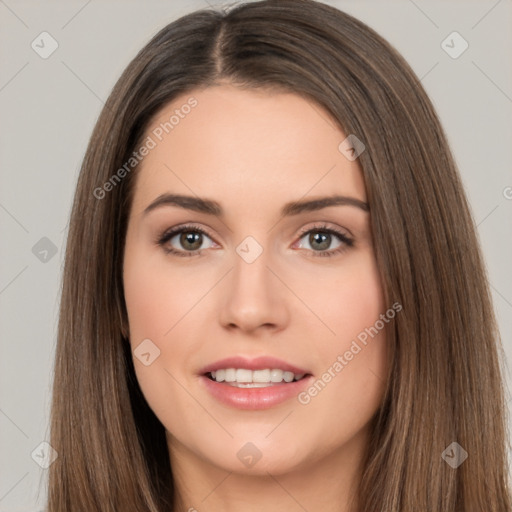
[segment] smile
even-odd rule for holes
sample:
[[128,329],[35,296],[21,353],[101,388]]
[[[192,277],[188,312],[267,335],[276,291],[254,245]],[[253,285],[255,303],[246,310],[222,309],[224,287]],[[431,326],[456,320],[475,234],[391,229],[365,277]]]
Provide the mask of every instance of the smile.
[[269,369],[253,370],[241,368],[228,368],[226,369],[220,369],[208,373],[209,378],[219,383],[224,382],[234,387],[245,388],[267,387],[300,380],[304,377],[305,373],[295,374],[290,371],[285,371],[281,369]]
[[200,381],[206,393],[223,405],[239,409],[258,410],[271,408],[294,398],[308,386],[314,377],[310,371],[278,358],[260,355],[259,357],[233,356],[211,363],[198,370]]

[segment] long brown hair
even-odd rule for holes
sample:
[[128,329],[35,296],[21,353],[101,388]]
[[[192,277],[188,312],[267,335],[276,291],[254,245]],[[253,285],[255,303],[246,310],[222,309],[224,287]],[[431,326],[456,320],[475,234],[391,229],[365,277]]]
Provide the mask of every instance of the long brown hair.
[[[70,222],[63,279],[51,418],[51,444],[59,456],[49,469],[49,512],[171,511],[174,491],[164,428],[148,406],[138,386],[126,334],[128,329],[123,293],[122,260],[136,167],[111,180],[139,145],[151,120],[165,105],[179,95],[224,81],[246,88],[278,89],[298,94],[327,109],[345,134],[355,134],[367,148],[358,158],[365,181],[376,255],[387,303],[399,302],[403,308],[387,334],[390,356],[384,401],[375,415],[358,495],[360,512],[511,511],[506,456],[508,440],[502,371],[499,356],[503,357],[484,266],[467,200],[440,122],[417,77],[396,50],[365,24],[334,8],[311,0],[272,0],[240,4],[225,12],[204,9],[185,16],[161,29],[126,68],[109,97],[96,124],[81,167]],[[455,442],[467,452],[467,459],[455,468],[445,460],[444,449],[459,450]]]

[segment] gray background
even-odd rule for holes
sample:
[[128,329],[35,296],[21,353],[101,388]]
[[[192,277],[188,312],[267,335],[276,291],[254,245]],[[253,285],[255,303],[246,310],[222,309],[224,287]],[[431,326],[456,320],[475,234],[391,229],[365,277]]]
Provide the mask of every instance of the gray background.
[[[0,511],[34,511],[44,508],[46,473],[30,455],[48,436],[48,416],[62,264],[67,223],[78,170],[92,129],[107,96],[123,69],[157,30],[183,14],[208,6],[206,1],[120,1],[48,2],[0,0],[0,174],[0,225],[1,229],[0,306],[1,351],[0,364]],[[509,270],[512,252],[512,115],[512,4],[510,0],[469,2],[393,1],[326,1],[350,13],[376,29],[404,55],[422,81],[440,115],[462,175],[484,251],[506,355],[508,389],[511,377],[508,367],[512,356],[512,278]],[[455,60],[446,53],[440,43],[455,30],[469,43],[469,48]],[[45,30],[59,43],[56,51],[45,60],[32,49],[31,44]],[[459,42],[447,43],[460,49]]]

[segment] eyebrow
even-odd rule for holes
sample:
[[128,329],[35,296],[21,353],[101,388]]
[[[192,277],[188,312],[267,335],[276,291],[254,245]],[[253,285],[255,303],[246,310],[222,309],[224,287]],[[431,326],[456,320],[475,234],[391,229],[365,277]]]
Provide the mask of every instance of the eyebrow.
[[[219,217],[223,217],[224,212],[220,204],[214,200],[178,194],[171,194],[167,193],[159,196],[148,206],[144,210],[143,214],[146,215],[157,208],[165,206],[177,206],[181,208]],[[306,212],[315,211],[332,206],[350,206],[358,208],[365,212],[369,212],[369,207],[367,203],[356,198],[345,196],[335,195],[333,196],[321,197],[309,200],[294,201],[285,204],[281,210],[281,216],[285,217],[297,215]]]

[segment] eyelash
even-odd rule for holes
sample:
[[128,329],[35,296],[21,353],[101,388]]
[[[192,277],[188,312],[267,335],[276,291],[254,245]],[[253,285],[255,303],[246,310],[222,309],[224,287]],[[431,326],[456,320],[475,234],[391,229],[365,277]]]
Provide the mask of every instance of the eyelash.
[[[191,257],[200,255],[204,249],[193,251],[179,251],[164,245],[177,234],[184,232],[200,233],[210,238],[212,238],[206,231],[199,227],[192,225],[183,225],[166,231],[157,238],[156,243],[163,248],[165,252],[182,257]],[[324,223],[302,230],[299,236],[299,241],[307,234],[311,232],[319,232],[337,236],[343,244],[336,249],[328,251],[308,251],[312,252],[314,257],[330,257],[345,251],[354,245],[354,241],[343,233],[334,229],[327,227]]]

